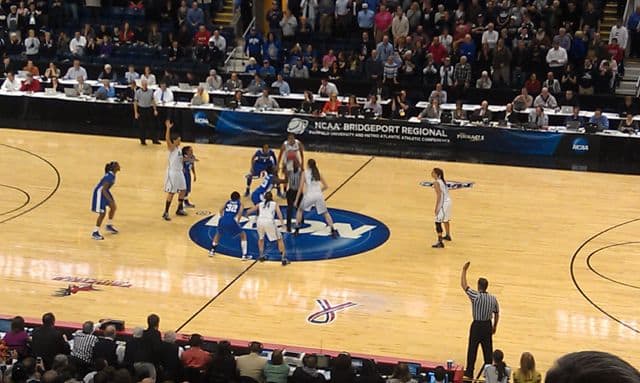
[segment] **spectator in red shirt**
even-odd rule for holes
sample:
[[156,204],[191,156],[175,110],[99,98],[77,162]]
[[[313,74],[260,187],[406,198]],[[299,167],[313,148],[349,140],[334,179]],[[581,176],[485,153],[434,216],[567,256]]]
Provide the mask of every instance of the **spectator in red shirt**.
[[389,12],[384,4],[380,4],[380,10],[374,17],[374,25],[375,41],[380,42],[384,34],[387,34],[391,27],[393,19],[393,15]]
[[535,73],[532,73],[529,79],[525,82],[524,86],[527,90],[528,93],[532,95],[536,95],[540,93],[542,86]]
[[209,40],[211,37],[211,33],[206,29],[205,25],[200,25],[197,32],[195,33],[194,40],[195,47],[196,53],[196,57],[201,61],[206,61],[209,50],[208,48]]
[[122,29],[118,35],[119,41],[122,44],[128,43],[132,43],[134,39],[135,35],[128,22],[125,22]]
[[195,33],[194,42],[196,46],[208,46],[209,39],[211,38],[211,34],[212,33],[207,30],[205,25],[200,25],[197,32]]
[[618,42],[617,38],[612,38],[612,39],[611,43],[607,46],[607,50],[610,56],[613,56],[615,60],[617,63],[621,63],[624,57],[624,50],[618,43]]
[[181,358],[182,365],[186,368],[191,368],[196,369],[202,372],[206,370],[211,362],[212,357],[210,353],[202,349],[203,340],[200,334],[193,334],[189,340],[189,344],[190,348],[182,353]]
[[444,59],[448,54],[447,49],[440,42],[438,37],[434,37],[431,44],[427,50],[432,56],[434,61],[437,65],[441,65]]
[[326,101],[323,107],[322,112],[326,114],[328,113],[333,114],[337,114],[339,111],[339,107],[341,106],[341,102],[338,100],[337,95],[336,93],[331,93],[331,94],[328,101]]
[[41,86],[39,81],[37,79],[33,78],[33,74],[31,73],[27,73],[26,78],[26,80],[22,82],[22,84],[20,88],[20,91],[29,92],[38,92],[41,90]]

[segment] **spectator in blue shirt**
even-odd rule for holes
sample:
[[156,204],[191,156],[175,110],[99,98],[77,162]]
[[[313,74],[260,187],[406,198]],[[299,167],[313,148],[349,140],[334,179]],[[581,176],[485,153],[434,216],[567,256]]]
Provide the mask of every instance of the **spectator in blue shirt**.
[[373,29],[374,23],[375,12],[369,8],[368,4],[366,2],[362,4],[362,9],[358,12],[357,17],[357,21],[358,25],[362,32],[367,32],[371,33]]
[[597,125],[599,131],[600,130],[608,130],[609,128],[609,122],[608,118],[604,115],[602,113],[602,109],[600,108],[596,108],[593,116],[589,119],[589,123],[593,123]]
[[275,77],[276,72],[274,67],[270,65],[270,64],[269,60],[265,59],[264,61],[263,59],[263,65],[258,72],[262,78],[273,77]]
[[278,74],[276,80],[271,85],[272,88],[276,88],[279,90],[279,94],[285,96],[289,95],[291,93],[289,84],[283,79],[283,75],[282,74]]
[[471,64],[475,61],[477,49],[475,44],[470,34],[466,34],[463,41],[459,47],[459,57],[466,56],[469,64]]
[[634,12],[630,15],[627,23],[627,27],[630,35],[631,44],[630,55],[632,57],[638,57],[640,54],[640,6],[638,6]]
[[102,86],[96,91],[95,95],[96,99],[101,100],[105,100],[109,98],[115,98],[116,94],[115,87],[113,87],[108,79],[103,79],[102,82]]
[[581,31],[577,31],[574,38],[572,42],[571,51],[570,49],[569,54],[573,62],[576,63],[582,64],[587,55],[589,41],[587,36]]
[[384,35],[382,40],[376,47],[377,57],[377,61],[384,63],[386,62],[388,57],[392,56],[394,52],[394,48],[389,39],[389,35]]
[[187,11],[186,18],[187,24],[191,32],[193,33],[197,30],[200,25],[205,24],[205,16],[203,10],[198,7],[197,1],[193,1],[191,8]]
[[271,62],[278,63],[280,59],[281,44],[279,40],[277,40],[273,32],[269,32],[267,36],[267,40],[263,43],[263,57],[270,60]]
[[245,52],[249,57],[253,57],[257,60],[262,60],[263,38],[259,35],[254,27],[250,32],[245,39]]
[[258,72],[261,68],[258,66],[256,61],[255,58],[251,57],[249,60],[249,62],[247,66],[246,64],[245,71],[246,73],[254,75],[258,73]]

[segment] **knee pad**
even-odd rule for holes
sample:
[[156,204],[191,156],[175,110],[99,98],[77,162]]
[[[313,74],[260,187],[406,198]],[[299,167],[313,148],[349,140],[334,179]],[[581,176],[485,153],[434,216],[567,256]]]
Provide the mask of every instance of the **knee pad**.
[[438,233],[442,233],[443,231],[442,227],[442,223],[438,222],[435,223],[436,231]]

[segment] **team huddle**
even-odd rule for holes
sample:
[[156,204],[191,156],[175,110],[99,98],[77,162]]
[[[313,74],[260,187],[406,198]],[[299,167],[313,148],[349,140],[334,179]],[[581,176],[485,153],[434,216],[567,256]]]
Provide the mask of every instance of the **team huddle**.
[[[251,159],[250,171],[246,176],[245,197],[250,197],[253,207],[244,209],[239,191],[231,192],[230,199],[220,208],[217,231],[213,238],[209,255],[214,257],[221,236],[239,237],[242,256],[242,260],[253,259],[248,253],[247,235],[239,225],[241,217],[255,215],[255,222],[258,235],[258,260],[263,261],[267,259],[264,254],[265,238],[270,242],[276,242],[281,256],[282,265],[289,264],[280,226],[286,227],[287,232],[297,235],[304,224],[304,212],[308,212],[315,208],[317,214],[323,216],[333,238],[337,238],[339,234],[328,211],[323,193],[328,187],[318,168],[315,160],[309,158],[305,168],[303,144],[292,135],[291,133],[282,145],[278,157],[266,144],[255,152]],[[175,214],[179,216],[187,216],[185,209],[195,207],[188,199],[191,189],[191,183],[196,181],[195,163],[197,160],[190,146],[181,147],[181,138],[176,132],[172,132],[175,123],[168,117],[165,123],[165,138],[168,151],[168,162],[164,189],[167,194],[162,218],[167,221],[171,220],[169,210],[175,195],[178,194],[178,204]],[[113,234],[119,233],[112,222],[116,209],[116,203],[111,191],[116,179],[116,173],[121,170],[118,162],[114,161],[105,165],[105,174],[93,190],[92,209],[98,216],[92,235],[94,240],[103,240],[104,236],[99,231],[108,209],[108,220],[104,230]],[[286,223],[279,205],[272,191],[275,187],[277,195],[287,201],[286,216]],[[251,184],[254,179],[260,179],[260,185],[251,193]],[[295,227],[292,223],[295,209]],[[283,179],[277,176],[282,171]]]

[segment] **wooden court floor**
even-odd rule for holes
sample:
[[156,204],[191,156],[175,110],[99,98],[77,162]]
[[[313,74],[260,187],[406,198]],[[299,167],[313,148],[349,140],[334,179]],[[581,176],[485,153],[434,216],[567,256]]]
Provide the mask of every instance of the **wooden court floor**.
[[[242,191],[252,148],[196,145],[198,176],[191,199],[197,206],[188,217],[161,220],[166,152],[164,145],[141,147],[136,140],[2,129],[0,133],[0,296],[4,297],[0,313],[38,318],[44,311],[54,310],[59,320],[74,322],[107,317],[126,320],[127,327],[143,325],[147,314],[153,311],[161,316],[161,330],[177,329],[202,307],[206,307],[182,328],[182,332],[378,355],[438,361],[450,359],[464,363],[470,314],[469,302],[459,287],[459,272],[464,261],[471,260],[470,280],[485,276],[500,302],[502,316],[494,344],[505,351],[507,363],[517,365],[521,351],[532,351],[543,371],[560,355],[575,350],[594,349],[610,351],[640,366],[638,295],[640,280],[639,206],[640,186],[638,177],[592,173],[385,158],[323,153],[307,153],[316,160],[332,191],[342,184],[328,202],[331,207],[353,211],[381,220],[392,232],[388,241],[372,251],[341,259],[294,263],[284,268],[274,261],[255,265],[222,255],[211,258],[187,236],[190,227],[208,211],[216,211],[232,190]],[[442,167],[448,180],[475,182],[472,188],[450,191],[453,199],[452,242],[443,250],[432,250],[434,191],[421,185],[435,165]],[[119,209],[115,222],[121,233],[98,243],[89,237],[96,217],[89,210],[91,192],[109,160],[118,160],[122,168],[113,191]],[[68,297],[54,297],[56,291],[70,284],[55,277],[93,278],[128,282],[130,287],[94,286],[98,291],[82,291]],[[351,301],[358,305],[337,313],[334,321],[325,325],[309,324],[307,317],[320,309],[315,299],[326,299],[333,305]],[[228,284],[232,283],[212,304],[206,304]]]

